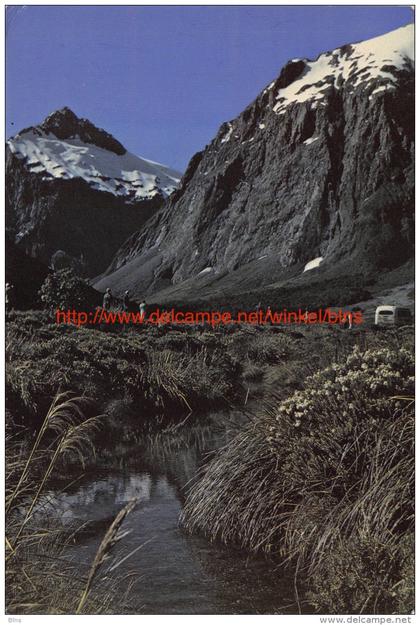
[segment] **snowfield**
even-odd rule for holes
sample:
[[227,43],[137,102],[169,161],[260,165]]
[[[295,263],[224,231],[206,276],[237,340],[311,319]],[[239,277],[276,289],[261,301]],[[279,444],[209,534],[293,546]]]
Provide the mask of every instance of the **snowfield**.
[[[396,88],[397,80],[392,72],[402,70],[412,65],[414,60],[414,25],[410,24],[386,34],[357,44],[348,45],[320,55],[317,60],[313,61],[302,59],[306,65],[300,77],[285,88],[278,90],[276,97],[277,102],[272,109],[278,114],[283,114],[288,105],[297,102],[313,101],[312,108],[324,97],[325,91],[333,86],[337,89],[346,88],[351,90],[359,87],[368,88],[380,80],[383,84],[373,91],[371,95],[387,90]],[[295,58],[291,63],[298,62]]]
[[17,135],[7,142],[10,149],[18,158],[25,159],[30,172],[43,174],[44,179],[58,178],[65,179],[81,178],[94,188],[103,191],[135,201],[153,198],[157,194],[167,197],[176,189],[180,181],[181,174],[163,165],[136,156],[128,152],[122,155],[79,140],[79,136],[69,139],[61,140],[50,133],[28,131]]

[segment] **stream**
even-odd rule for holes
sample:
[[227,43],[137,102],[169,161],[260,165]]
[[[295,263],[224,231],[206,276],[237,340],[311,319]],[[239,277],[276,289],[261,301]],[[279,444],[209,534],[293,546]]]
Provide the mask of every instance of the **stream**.
[[88,569],[105,532],[120,509],[132,499],[137,498],[139,503],[124,522],[124,529],[131,532],[122,541],[125,554],[142,545],[140,549],[119,566],[119,575],[123,576],[134,570],[141,576],[131,593],[127,613],[138,614],[273,614],[296,613],[293,580],[290,572],[283,573],[277,564],[259,556],[251,556],[246,552],[209,541],[203,536],[186,534],[179,526],[178,521],[185,497],[185,485],[193,479],[209,452],[226,443],[231,434],[219,426],[191,428],[179,435],[157,437],[127,450],[125,443],[119,443],[114,455],[121,460],[87,475],[65,490],[51,488],[45,495],[44,504],[52,513],[60,517],[64,525],[88,523],[87,529],[79,534],[75,544],[69,548],[70,556]]

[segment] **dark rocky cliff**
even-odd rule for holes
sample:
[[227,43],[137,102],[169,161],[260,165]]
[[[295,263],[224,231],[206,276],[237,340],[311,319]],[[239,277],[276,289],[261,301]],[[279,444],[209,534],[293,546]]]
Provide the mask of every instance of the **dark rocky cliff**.
[[128,204],[120,197],[93,189],[84,181],[78,178],[67,180],[49,179],[45,180],[42,176],[29,172],[24,163],[7,149],[6,154],[6,227],[8,235],[26,254],[43,262],[49,264],[53,255],[60,250],[78,260],[82,257],[86,273],[93,276],[104,270],[121,244],[132,232],[140,227],[162,204],[164,200],[160,196],[134,204]]
[[85,274],[93,277],[106,269],[119,247],[133,231],[137,230],[162,206],[166,194],[158,187],[163,166],[155,166],[129,153],[112,135],[96,127],[88,120],[78,118],[68,107],[51,114],[41,125],[24,129],[6,144],[6,229],[9,237],[24,253],[48,265],[56,253],[63,254],[84,270]]
[[98,128],[88,120],[84,118],[79,118],[67,107],[54,112],[45,119],[44,122],[37,127],[32,127],[22,130],[20,134],[22,134],[29,130],[32,130],[40,135],[43,133],[52,133],[59,139],[63,140],[72,138],[77,135],[81,141],[113,152],[118,155],[122,155],[126,153],[126,148],[110,134],[104,130]]
[[[412,32],[409,26],[398,35],[403,51],[397,50],[393,39],[383,54],[369,52],[369,42],[344,47],[321,56],[316,62],[302,60],[290,62],[273,82],[235,120],[222,125],[214,140],[191,160],[180,187],[141,232],[131,236],[120,249],[98,287],[128,285],[140,294],[152,293],[192,278],[205,270],[217,278],[255,261],[271,258],[279,271],[300,267],[315,258],[323,257],[322,267],[360,274],[389,269],[405,262],[413,253],[413,207],[414,75],[413,64],[404,47]],[[266,284],[273,280],[273,274],[265,277]]]

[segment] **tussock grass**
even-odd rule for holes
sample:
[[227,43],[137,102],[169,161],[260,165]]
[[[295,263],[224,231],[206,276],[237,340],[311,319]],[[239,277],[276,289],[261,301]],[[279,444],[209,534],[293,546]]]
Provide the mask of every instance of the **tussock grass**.
[[[101,569],[110,552],[125,534],[120,531],[122,523],[134,506],[134,501],[120,511],[103,539],[86,579],[82,564],[71,560],[68,556],[68,549],[79,529],[65,530],[58,520],[46,516],[42,504],[42,498],[54,472],[69,461],[83,469],[85,459],[95,453],[92,439],[100,424],[100,417],[85,418],[83,410],[89,402],[86,398],[75,397],[67,393],[59,393],[55,398],[30,448],[24,440],[8,429],[6,445],[6,606],[8,614],[59,613],[64,614],[79,613],[83,610],[90,612],[115,612],[125,599],[134,580],[126,580],[124,593],[120,588],[121,581],[107,571],[105,576],[101,576]],[[115,563],[112,570],[118,567]]]
[[146,365],[140,373],[141,385],[144,391],[146,401],[154,405],[158,415],[170,416],[172,411],[176,411],[178,406],[184,407],[187,413],[203,405],[203,398],[211,406],[219,405],[228,398],[233,398],[235,394],[233,366],[229,359],[204,347],[194,353],[180,353],[167,350],[147,352]]
[[341,365],[333,365],[306,379],[304,390],[263,409],[204,469],[203,475],[190,491],[181,521],[187,530],[203,532],[212,539],[237,544],[250,550],[274,554],[294,567],[303,580],[311,579],[313,604],[319,611],[347,613],[409,611],[413,608],[410,580],[407,575],[413,556],[409,546],[413,528],[413,438],[414,416],[412,396],[414,390],[413,355],[404,348],[393,350],[386,348],[352,352]]

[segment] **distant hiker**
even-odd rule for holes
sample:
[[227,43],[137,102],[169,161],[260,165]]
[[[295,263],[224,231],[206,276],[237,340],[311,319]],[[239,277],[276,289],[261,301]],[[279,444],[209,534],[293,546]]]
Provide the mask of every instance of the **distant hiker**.
[[343,327],[346,329],[347,329],[351,330],[353,326],[353,314],[350,312],[345,312],[345,315],[343,323]]
[[109,288],[107,288],[103,298],[103,309],[108,310],[110,310],[112,298],[111,289]]
[[126,290],[123,297],[123,310],[127,312],[129,310],[130,300],[130,294],[128,290]]
[[144,300],[143,299],[139,305],[139,310],[142,317],[144,318],[146,314],[146,301]]
[[9,313],[12,309],[13,301],[12,303],[13,297],[13,291],[14,287],[11,283],[6,283],[5,288],[5,299],[6,313]]

